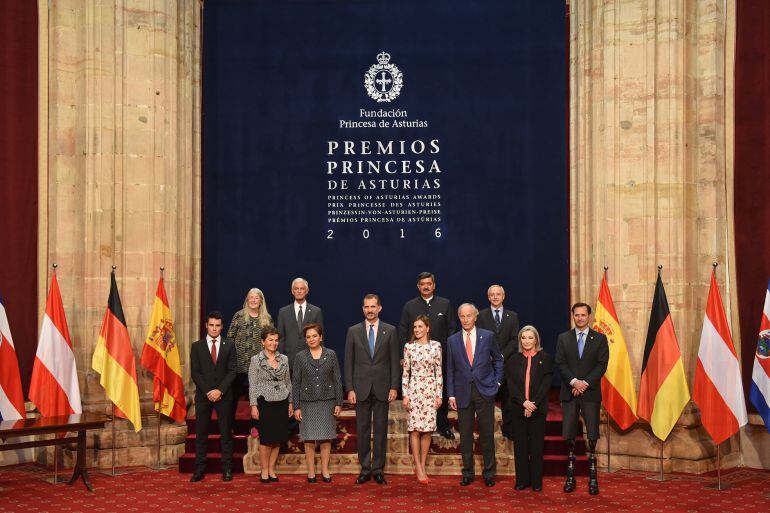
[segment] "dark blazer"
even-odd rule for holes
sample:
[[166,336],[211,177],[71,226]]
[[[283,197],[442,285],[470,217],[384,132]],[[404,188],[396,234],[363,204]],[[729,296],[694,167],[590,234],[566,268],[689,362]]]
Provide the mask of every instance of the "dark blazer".
[[494,332],[476,327],[476,346],[473,365],[471,365],[466,354],[462,331],[451,335],[447,342],[447,396],[455,398],[458,408],[464,408],[469,405],[471,397],[471,383],[475,384],[479,393],[489,400],[493,401],[503,378],[503,358],[495,340]]
[[[278,351],[288,357],[291,368],[292,367],[297,353],[301,351],[307,347],[304,336],[297,324],[297,320],[294,310],[294,302],[281,308],[279,311],[276,324],[276,328],[279,332],[280,336]],[[315,323],[320,324],[323,330],[323,316],[320,308],[306,301],[303,307],[303,326],[308,324]]]
[[495,338],[506,363],[510,357],[518,352],[518,343],[519,319],[516,312],[503,307],[500,329],[498,330],[493,314],[492,307],[481,310],[477,319],[476,326],[491,331],[495,333]]
[[570,381],[574,378],[586,381],[590,386],[582,396],[586,401],[599,402],[602,400],[600,381],[607,369],[609,354],[608,342],[606,336],[592,329],[589,329],[582,358],[578,356],[577,338],[575,329],[559,334],[557,341],[555,363],[559,369],[562,381],[560,393],[560,401],[570,401],[572,397]]
[[345,348],[345,381],[346,389],[355,391],[357,401],[365,401],[372,393],[379,401],[387,401],[388,394],[390,389],[398,390],[401,376],[401,370],[399,358],[399,342],[395,327],[380,320],[375,341],[375,350],[373,358],[370,353],[365,321],[350,327],[347,332]]
[[333,349],[323,348],[319,360],[314,360],[308,348],[296,354],[293,369],[292,381],[293,395],[293,405],[295,409],[301,409],[304,401],[318,401],[335,400],[336,405],[342,406],[344,402],[340,368],[336,353]]
[[[535,415],[546,415],[548,408],[548,397],[552,381],[553,361],[550,355],[541,349],[532,359],[530,371],[530,382],[529,391],[530,399],[536,406]],[[511,400],[519,409],[520,414],[522,410],[525,399],[525,383],[528,358],[518,351],[511,356],[510,373],[506,374]]]
[[196,386],[195,402],[208,401],[207,393],[215,389],[220,390],[223,395],[222,400],[232,400],[232,384],[236,376],[236,351],[234,342],[230,339],[225,337],[220,337],[219,352],[216,367],[211,358],[206,337],[191,344],[190,357],[191,376]]
[[411,338],[413,321],[420,315],[426,315],[431,321],[430,338],[439,342],[445,348],[448,337],[456,331],[457,315],[448,299],[434,295],[429,306],[423,298],[419,296],[408,301],[404,304],[399,325],[400,352],[403,356],[403,347]]

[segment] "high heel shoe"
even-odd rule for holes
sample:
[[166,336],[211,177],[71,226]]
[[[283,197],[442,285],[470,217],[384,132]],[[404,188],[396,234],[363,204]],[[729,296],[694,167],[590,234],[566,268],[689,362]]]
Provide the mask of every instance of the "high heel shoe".
[[322,481],[325,483],[330,483],[332,482],[332,478],[331,475],[327,477],[322,475]]
[[267,478],[261,477],[260,475],[260,482],[263,483],[270,483],[271,481],[269,477]]
[[313,477],[307,477],[307,482],[310,483],[316,483],[317,481],[317,477],[315,476],[311,476]]

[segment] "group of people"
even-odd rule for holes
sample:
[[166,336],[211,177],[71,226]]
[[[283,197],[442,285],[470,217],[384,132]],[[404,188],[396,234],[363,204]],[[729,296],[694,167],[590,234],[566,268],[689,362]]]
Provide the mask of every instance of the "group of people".
[[[495,486],[494,412],[496,399],[502,403],[502,434],[514,442],[516,489],[542,490],[544,434],[554,364],[559,370],[562,382],[559,397],[563,413],[563,433],[569,450],[565,493],[575,491],[575,443],[581,414],[588,434],[589,494],[599,494],[595,450],[599,436],[600,384],[610,353],[606,337],[588,327],[592,308],[583,302],[572,305],[573,329],[558,336],[555,358],[543,351],[538,330],[529,324],[520,329],[517,313],[504,307],[504,288],[496,284],[488,288],[489,307],[479,312],[473,304],[464,303],[454,312],[448,299],[435,295],[436,277],[428,272],[418,275],[417,286],[420,295],[404,304],[398,329],[380,319],[381,301],[375,293],[363,297],[363,321],[349,328],[345,339],[344,382],[348,403],[355,407],[358,457],[361,470],[355,482],[384,484],[389,407],[401,390],[416,478],[420,484],[428,484],[427,457],[434,432],[451,439],[455,437],[447,416],[448,408],[457,412],[462,460],[461,486],[469,486],[475,479],[473,440],[477,421],[483,457],[482,477],[486,486]],[[221,337],[222,319],[218,312],[209,313],[206,323],[207,336],[191,345],[191,373],[196,386],[196,468],[191,481],[204,479],[208,430],[212,410],[216,410],[221,435],[223,480],[231,480],[232,441],[231,428],[240,394],[248,393],[252,423],[251,434],[260,438],[261,482],[278,482],[275,467],[281,443],[286,441],[298,423],[306,457],[308,482],[316,483],[315,453],[319,446],[322,482],[332,482],[329,466],[332,441],[336,438],[336,417],[340,414],[345,396],[337,353],[323,345],[323,317],[321,309],[307,302],[308,281],[297,277],[290,287],[295,302],[280,309],[274,328],[261,291],[252,288],[230,325],[227,337]]]

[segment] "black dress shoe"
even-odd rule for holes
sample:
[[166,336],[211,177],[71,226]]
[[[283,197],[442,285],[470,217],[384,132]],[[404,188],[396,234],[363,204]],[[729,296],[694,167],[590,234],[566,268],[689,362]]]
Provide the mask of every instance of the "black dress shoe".
[[268,478],[264,478],[260,476],[260,482],[263,483],[270,483],[271,481],[269,477]]
[[541,492],[542,490],[542,485],[535,485],[537,486],[533,486],[532,489],[535,492]]
[[325,483],[331,483],[332,481],[332,477],[330,476],[323,476],[322,474],[322,481]]
[[485,486],[489,487],[493,487],[495,484],[495,479],[490,477],[485,477],[484,480]]
[[222,477],[222,481],[227,482],[231,481],[233,480],[233,476],[231,471],[227,470],[228,471],[224,471]]
[[377,484],[382,485],[388,484],[383,474],[375,474],[374,476],[374,480]]
[[514,490],[523,490],[529,487],[529,485],[521,484],[516,484],[514,488],[516,489]]
[[471,477],[463,476],[460,483],[461,486],[467,486],[473,483],[474,479]]
[[316,475],[312,477],[307,477],[307,482],[310,483],[316,483],[317,481]]
[[440,435],[445,438],[451,440],[455,439],[455,436],[451,428],[440,432]]
[[190,480],[190,482],[198,482],[204,479],[205,475],[204,473],[200,473],[196,472],[197,473],[194,473]]
[[279,482],[279,478],[276,476],[269,476],[269,481],[272,482]]
[[362,484],[370,480],[371,480],[371,475],[360,474],[357,478],[355,482],[355,484]]

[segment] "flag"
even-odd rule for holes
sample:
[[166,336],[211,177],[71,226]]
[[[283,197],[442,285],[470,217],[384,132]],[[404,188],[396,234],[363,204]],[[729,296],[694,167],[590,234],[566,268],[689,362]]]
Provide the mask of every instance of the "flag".
[[114,270],[111,274],[111,284],[107,308],[104,316],[100,333],[92,359],[92,367],[100,376],[100,383],[109,398],[115,406],[117,416],[130,420],[137,432],[142,429],[138,387],[134,356],[118,291]]
[[154,374],[153,387],[153,398],[156,410],[180,423],[186,419],[186,404],[179,352],[175,337],[173,320],[164,286],[163,278],[161,277],[158,284],[151,318],[141,357],[141,365]]
[[770,283],[768,283],[760,326],[759,335],[754,361],[749,395],[751,401],[764,421],[766,429],[770,432]]
[[82,413],[81,400],[75,359],[56,273],[52,277],[33,367],[29,395],[30,399],[36,406],[42,416],[58,416]]
[[747,415],[738,360],[715,276],[715,271],[712,271],[710,287],[700,342],[693,386],[693,400],[700,407],[702,424],[717,445],[738,432],[740,427],[747,423]]
[[602,402],[609,415],[618,425],[621,429],[625,430],[632,426],[636,419],[637,399],[628,351],[605,275],[602,280],[598,298],[593,329],[604,334],[608,338],[610,355],[607,370],[601,381]]
[[676,423],[690,398],[690,394],[685,375],[684,367],[662,281],[658,273],[653,299],[643,359],[637,415],[650,423],[653,433],[661,440],[665,440]]
[[21,382],[18,361],[4,305],[0,298],[0,420],[17,420],[26,418],[25,404]]

